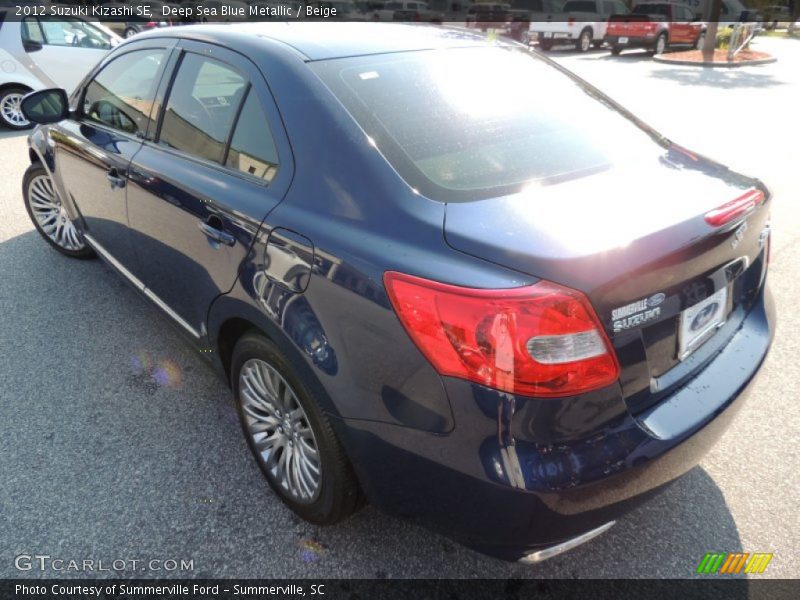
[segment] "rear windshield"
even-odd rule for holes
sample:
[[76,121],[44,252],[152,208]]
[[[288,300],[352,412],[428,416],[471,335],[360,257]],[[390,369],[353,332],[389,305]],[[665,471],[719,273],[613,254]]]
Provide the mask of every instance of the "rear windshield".
[[334,59],[310,64],[408,184],[427,197],[447,202],[475,200],[513,193],[534,182],[543,185],[591,175],[618,165],[644,160],[664,151],[640,128],[584,86],[526,50],[505,47],[482,47],[424,51]]
[[633,10],[634,14],[650,15],[663,16],[668,16],[669,8],[668,4],[639,4]]
[[570,1],[565,4],[563,10],[565,12],[587,12],[592,13],[597,11],[596,2],[583,0],[581,1]]

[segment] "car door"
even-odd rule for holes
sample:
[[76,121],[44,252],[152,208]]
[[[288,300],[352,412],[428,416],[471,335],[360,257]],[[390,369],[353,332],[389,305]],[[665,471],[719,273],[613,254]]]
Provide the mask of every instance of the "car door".
[[263,219],[282,200],[292,176],[291,152],[275,105],[261,71],[244,56],[221,47],[182,40],[171,79],[158,96],[164,98],[158,133],[146,140],[131,164],[128,192],[128,212],[132,238],[138,258],[137,275],[144,283],[148,294],[192,335],[199,337],[204,333],[207,311],[214,298],[232,288],[242,263]]
[[56,184],[61,187],[60,194],[75,206],[87,239],[103,253],[114,258],[122,266],[129,268],[135,259],[129,243],[126,203],[127,169],[132,158],[141,146],[143,138],[152,124],[150,115],[155,113],[153,102],[174,42],[166,39],[128,45],[126,52],[113,56],[98,69],[72,100],[76,118],[63,121],[53,131],[51,138],[55,145]]
[[673,34],[672,39],[673,43],[686,44],[692,43],[695,37],[694,30],[694,24],[691,19],[692,15],[691,11],[682,6],[673,5],[672,9],[675,16],[672,26],[673,30]]
[[33,66],[50,80],[71,93],[86,75],[105,55],[113,46],[114,38],[105,31],[95,25],[77,18],[62,18],[58,20],[47,18],[25,17],[22,22],[21,32],[23,47]]

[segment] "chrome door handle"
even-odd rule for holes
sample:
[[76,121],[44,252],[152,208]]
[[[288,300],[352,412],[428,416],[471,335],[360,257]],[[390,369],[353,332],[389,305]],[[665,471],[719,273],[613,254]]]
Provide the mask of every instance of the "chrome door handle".
[[[207,222],[200,222],[199,225],[200,230],[209,238],[215,241],[232,247],[235,243],[235,237],[229,233],[222,230]],[[218,220],[218,218],[214,220]]]
[[118,171],[116,167],[112,167],[108,169],[106,176],[111,185],[111,189],[124,188],[126,183],[125,178],[121,176]]

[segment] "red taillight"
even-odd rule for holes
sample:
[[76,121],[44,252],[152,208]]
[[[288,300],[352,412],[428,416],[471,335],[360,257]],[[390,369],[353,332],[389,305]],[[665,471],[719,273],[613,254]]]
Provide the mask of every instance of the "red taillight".
[[543,281],[528,287],[505,289],[473,289],[444,284],[395,272],[386,272],[384,280],[389,296],[402,324],[418,347],[440,374],[462,378],[504,391],[530,396],[555,397],[572,395],[606,386],[619,379],[619,367],[611,346],[588,299],[580,292]]
[[764,202],[764,193],[760,190],[754,188],[749,190],[739,197],[716,208],[705,214],[705,221],[710,225],[716,227],[721,226],[735,220],[749,212]]

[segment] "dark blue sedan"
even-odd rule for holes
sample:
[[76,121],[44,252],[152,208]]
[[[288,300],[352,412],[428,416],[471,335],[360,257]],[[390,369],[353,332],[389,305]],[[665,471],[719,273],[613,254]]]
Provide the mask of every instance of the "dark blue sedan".
[[23,101],[26,116],[41,125],[30,135],[30,163],[22,186],[28,213],[46,242],[76,259],[99,255],[151,301],[212,361],[231,384],[245,437],[274,492],[300,516],[318,525],[339,522],[366,501],[390,513],[411,517],[472,547],[509,559],[536,562],[577,545],[608,529],[620,515],[695,465],[727,427],[767,354],[774,330],[774,311],[765,282],[770,248],[770,195],[763,183],[690,152],[653,130],[595,88],[527,48],[455,29],[395,24],[258,24],[158,29],[115,47],[68,99],[62,89],[34,92]]

